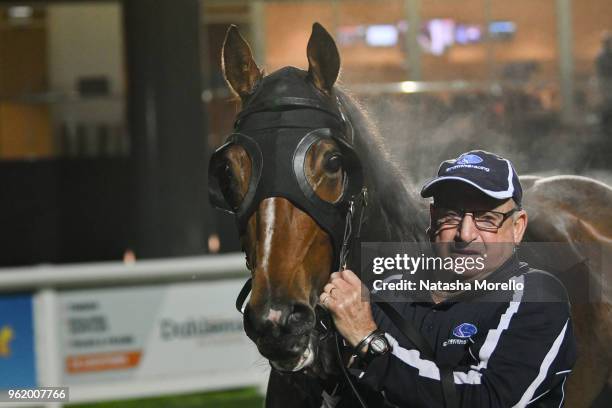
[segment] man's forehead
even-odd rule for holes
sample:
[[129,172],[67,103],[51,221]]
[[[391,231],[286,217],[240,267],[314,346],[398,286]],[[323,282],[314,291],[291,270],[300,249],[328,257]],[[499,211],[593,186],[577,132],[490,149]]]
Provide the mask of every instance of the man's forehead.
[[450,180],[441,183],[436,189],[433,196],[436,204],[451,208],[474,209],[493,209],[504,204],[509,199],[496,199],[491,197],[474,187],[464,182]]

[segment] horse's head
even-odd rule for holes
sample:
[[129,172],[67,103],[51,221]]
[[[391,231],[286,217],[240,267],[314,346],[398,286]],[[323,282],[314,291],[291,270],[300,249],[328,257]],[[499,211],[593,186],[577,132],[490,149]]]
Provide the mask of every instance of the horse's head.
[[351,145],[351,128],[344,115],[334,88],[340,66],[338,50],[333,40],[323,27],[316,23],[307,46],[308,72],[289,66],[265,76],[255,63],[248,45],[233,26],[228,30],[223,49],[223,70],[227,82],[242,101],[242,110],[238,116],[233,133],[211,159],[210,174],[211,196],[218,206],[223,206],[236,215],[242,243],[252,275],[252,292],[244,314],[245,330],[261,352],[277,369],[295,371],[308,366],[315,360],[319,342],[315,324],[315,307],[320,293],[337,261],[343,232],[346,209],[350,197],[360,191],[362,182],[360,166]]

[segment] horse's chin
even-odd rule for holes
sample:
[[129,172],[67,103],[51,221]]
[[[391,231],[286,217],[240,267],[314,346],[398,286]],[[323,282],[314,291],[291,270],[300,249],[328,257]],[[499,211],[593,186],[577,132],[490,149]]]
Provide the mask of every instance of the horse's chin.
[[337,364],[336,356],[333,351],[334,343],[334,337],[330,336],[324,341],[319,341],[318,337],[311,335],[311,338],[304,352],[297,359],[283,360],[269,360],[272,367],[276,370],[282,373],[298,373],[315,378],[325,379],[339,375],[339,368]]
[[293,359],[281,361],[277,361],[269,360],[272,367],[279,371],[284,372],[295,372],[303,370],[313,365],[315,358],[316,353],[312,341],[310,341],[302,354],[297,359]]

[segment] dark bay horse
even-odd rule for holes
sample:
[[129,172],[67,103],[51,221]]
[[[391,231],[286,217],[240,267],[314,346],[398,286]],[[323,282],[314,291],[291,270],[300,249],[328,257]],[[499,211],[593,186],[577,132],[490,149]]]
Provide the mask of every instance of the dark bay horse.
[[[337,379],[339,370],[330,345],[317,330],[315,311],[316,302],[338,258],[337,237],[342,226],[335,222],[334,208],[339,209],[355,168],[345,143],[351,144],[360,163],[363,182],[369,193],[361,240],[382,242],[425,242],[427,205],[415,197],[413,187],[398,172],[375,129],[357,102],[335,84],[340,70],[340,58],[334,39],[316,22],[307,46],[308,71],[287,67],[265,76],[254,61],[249,47],[233,25],[228,31],[223,47],[223,71],[228,84],[241,100],[243,109],[236,124],[236,133],[259,132],[262,145],[256,146],[241,134],[230,136],[230,142],[217,152],[211,173],[228,208],[237,215],[241,242],[252,277],[252,292],[244,313],[245,331],[272,365],[266,407],[306,406],[319,396],[311,395],[309,378],[317,378],[322,384]],[[523,180],[526,192],[525,204],[530,216],[528,239],[541,242],[591,242],[610,248],[612,241],[612,189],[594,180],[580,177],[564,176],[547,178],[527,177]],[[604,291],[600,302],[574,301],[573,316],[581,354],[568,387],[567,406],[588,407],[607,382],[612,364],[612,354],[608,345],[612,339],[612,315],[602,262],[584,263],[584,259],[593,256],[576,244],[573,256],[584,269],[582,276]],[[335,136],[317,135],[317,128],[333,127]],[[307,150],[299,150],[310,131],[315,135]],[[291,167],[297,162],[304,176],[298,180]],[[310,192],[305,202],[299,190]]]

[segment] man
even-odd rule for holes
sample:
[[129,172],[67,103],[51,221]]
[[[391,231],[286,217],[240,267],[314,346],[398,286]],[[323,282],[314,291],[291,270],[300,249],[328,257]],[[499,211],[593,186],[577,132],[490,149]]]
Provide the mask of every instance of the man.
[[360,384],[383,393],[389,403],[402,407],[448,407],[444,400],[441,382],[443,367],[451,367],[457,407],[558,407],[563,405],[564,386],[575,360],[575,346],[565,290],[559,281],[551,275],[535,270],[518,261],[515,249],[522,239],[528,220],[527,212],[521,207],[522,191],[517,175],[510,161],[484,151],[472,151],[441,164],[437,177],[425,184],[421,192],[422,197],[433,197],[429,237],[441,256],[467,257],[492,255],[485,268],[470,270],[461,275],[447,272],[462,281],[514,282],[522,284],[523,290],[511,290],[508,294],[488,291],[432,292],[429,302],[396,303],[392,306],[417,330],[433,350],[434,358],[430,360],[408,340],[378,307],[361,299],[362,282],[354,273],[348,270],[333,273],[320,298],[320,303],[329,309],[339,331],[360,357],[359,370],[353,370]]

